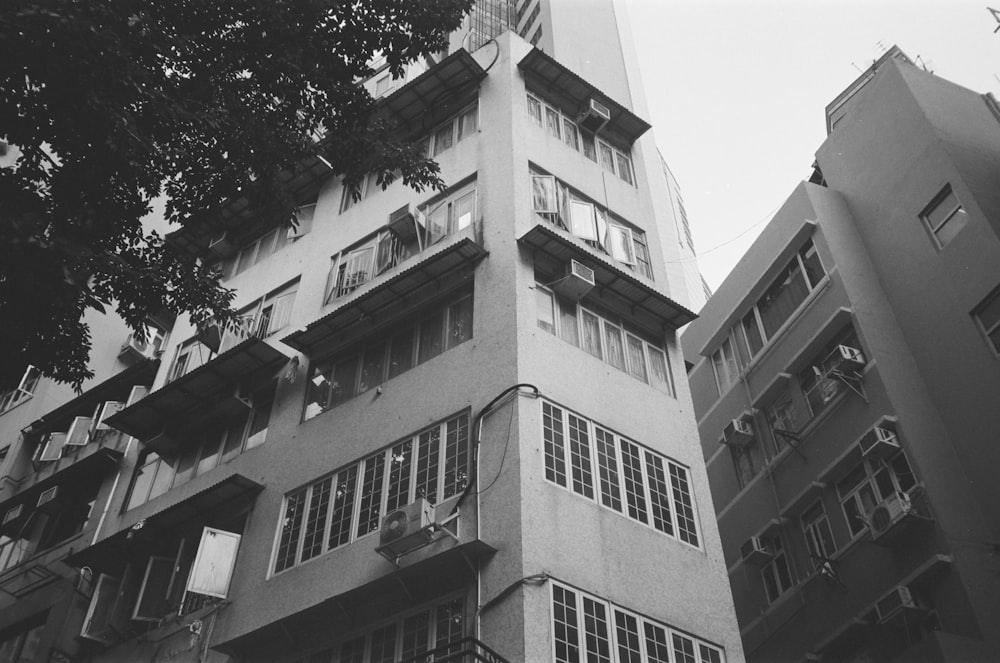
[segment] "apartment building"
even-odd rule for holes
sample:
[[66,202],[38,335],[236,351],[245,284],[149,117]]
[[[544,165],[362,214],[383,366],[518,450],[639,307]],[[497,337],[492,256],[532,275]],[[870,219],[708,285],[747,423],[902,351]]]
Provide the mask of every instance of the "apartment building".
[[[182,315],[152,348],[126,346],[127,370],[113,365],[82,394],[28,413],[23,402],[0,418],[4,436],[25,429],[3,466],[17,481],[0,492],[3,542],[25,549],[0,575],[0,661],[227,661],[323,662],[460,661],[669,661],[679,663],[739,663],[743,656],[676,332],[695,316],[683,303],[683,274],[663,258],[680,250],[660,160],[641,110],[619,73],[633,66],[618,3],[592,3],[611,23],[568,13],[570,2],[533,0],[522,15],[550,28],[535,47],[511,31],[482,36],[511,18],[500,3],[486,3],[447,55],[414,65],[400,81],[378,70],[367,85],[403,137],[423,141],[440,166],[446,189],[420,192],[371,177],[351,192],[318,161],[294,175],[302,206],[292,231],[237,206],[209,232],[178,231],[168,238],[176,247],[218,265],[246,323],[234,329],[196,328]],[[581,49],[581,30],[601,34],[604,58],[575,70],[560,61]]]
[[996,436],[1000,390],[1000,197],[1000,119],[995,101],[920,69],[895,47],[827,107],[828,137],[817,152],[814,176],[796,189],[682,337],[693,398],[745,652],[750,661],[976,661],[1000,659],[999,495],[995,474],[1000,465]]

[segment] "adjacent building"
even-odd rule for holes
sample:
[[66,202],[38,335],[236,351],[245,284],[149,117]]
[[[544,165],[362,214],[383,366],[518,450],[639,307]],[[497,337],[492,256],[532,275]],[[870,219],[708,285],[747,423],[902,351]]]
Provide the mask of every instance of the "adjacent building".
[[817,152],[814,177],[798,186],[682,337],[685,355],[693,365],[689,378],[744,648],[749,661],[968,661],[1000,659],[1000,484],[994,479],[1000,465],[996,431],[1000,428],[1000,194],[1000,114],[994,101],[914,66],[898,49],[892,49],[827,108],[828,137]]
[[[739,663],[743,656],[676,332],[695,317],[688,305],[671,195],[644,113],[620,4],[594,1],[595,15],[580,15],[567,0],[480,4],[448,54],[412,66],[400,81],[379,70],[367,84],[403,137],[421,141],[440,165],[446,190],[419,192],[370,177],[352,192],[318,160],[293,176],[302,204],[293,230],[236,205],[208,232],[177,231],[168,238],[176,248],[218,265],[245,323],[234,329],[196,328],[182,315],[149,347],[130,342],[101,367],[100,378],[79,396],[48,403],[26,395],[0,419],[0,432],[12,443],[2,471],[11,478],[0,491],[0,541],[22,555],[0,571],[0,660],[358,662],[427,661],[669,661],[675,663]],[[513,18],[519,30],[530,21],[538,48],[507,30]]]

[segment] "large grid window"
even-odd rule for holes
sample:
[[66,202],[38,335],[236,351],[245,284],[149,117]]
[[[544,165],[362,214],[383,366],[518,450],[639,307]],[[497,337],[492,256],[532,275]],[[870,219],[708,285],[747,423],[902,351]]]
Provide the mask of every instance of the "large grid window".
[[468,475],[468,413],[463,413],[375,453],[355,463],[288,494],[285,499],[276,548],[274,569],[277,573],[344,545],[377,530],[383,516],[390,511],[412,502],[419,496],[433,503],[455,496],[465,488]]
[[[628,152],[613,146],[577,125],[574,119],[528,92],[527,101],[529,118],[537,124],[542,125],[541,119],[544,114],[544,127],[549,135],[560,140],[568,147],[583,154],[586,158],[596,163],[628,184],[635,186],[636,182],[632,159]],[[533,45],[541,35],[540,29],[532,38]],[[539,112],[534,109],[544,109],[544,113]],[[525,28],[531,25],[530,19]]]
[[920,218],[934,238],[938,247],[942,248],[951,241],[968,222],[968,216],[954,192],[950,184],[945,186],[921,213]]
[[750,356],[755,356],[802,304],[811,292],[817,288],[825,275],[824,270],[812,241],[809,240],[775,279],[742,320],[742,324]]
[[463,597],[455,597],[402,615],[369,631],[343,639],[337,647],[323,649],[294,660],[293,663],[387,663],[403,660],[409,660],[433,649],[442,648],[445,654],[460,651],[462,645],[457,644],[465,636],[466,620]]
[[593,247],[609,255],[620,264],[652,280],[653,276],[645,233],[550,175],[531,172],[532,210],[543,219],[568,231]]
[[784,547],[780,536],[776,536],[771,540],[771,544],[773,556],[771,560],[761,568],[761,575],[765,589],[765,594],[769,604],[778,600],[783,594],[791,589],[794,584]]
[[800,518],[806,540],[808,550],[813,567],[818,568],[825,562],[831,559],[837,549],[831,528],[822,501],[818,501],[802,514]]
[[546,479],[630,518],[694,546],[699,546],[698,531],[688,469],[674,461],[618,435],[597,424],[553,404],[542,401],[542,430]]
[[415,367],[472,338],[473,328],[473,295],[462,293],[418,318],[411,319],[395,326],[392,335],[376,336],[348,349],[334,358],[315,362],[311,367],[303,419],[308,420]]
[[973,316],[989,343],[995,355],[1000,356],[1000,287],[991,293],[973,312]]
[[552,582],[551,596],[553,644],[553,660],[559,663],[718,663],[725,661],[722,649],[699,638],[626,610],[614,604],[557,582]]
[[250,337],[267,338],[289,325],[298,287],[298,279],[271,292],[265,297],[242,309],[237,326],[225,331],[218,352],[223,353]]
[[560,297],[540,284],[535,285],[535,294],[538,327],[548,332],[625,372],[633,377],[675,397],[672,370],[668,355],[663,347],[650,343],[631,331],[622,323],[591,311],[576,303]]

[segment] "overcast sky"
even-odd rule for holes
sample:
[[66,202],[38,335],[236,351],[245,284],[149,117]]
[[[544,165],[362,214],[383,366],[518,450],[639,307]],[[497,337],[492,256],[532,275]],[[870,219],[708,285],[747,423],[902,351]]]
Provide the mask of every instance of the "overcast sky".
[[824,107],[890,45],[897,44],[907,55],[942,77],[980,92],[1000,93],[1000,34],[992,32],[998,25],[984,2],[964,0],[905,1],[815,0],[629,0],[629,10],[657,143],[681,185],[703,275],[713,289],[719,285],[799,181],[808,178],[815,153],[825,137]]

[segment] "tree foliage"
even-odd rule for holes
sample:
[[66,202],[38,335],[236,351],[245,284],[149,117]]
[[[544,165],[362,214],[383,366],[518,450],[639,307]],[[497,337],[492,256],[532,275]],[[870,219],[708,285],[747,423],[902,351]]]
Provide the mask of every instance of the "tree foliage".
[[436,165],[414,144],[401,141],[374,110],[374,102],[358,81],[373,75],[368,62],[381,51],[397,76],[406,64],[442,50],[473,0],[211,0],[32,0],[6,0],[0,22],[0,136],[22,152],[14,165],[0,171],[0,381],[32,363],[47,375],[78,386],[89,376],[90,335],[83,314],[115,308],[133,330],[141,331],[147,318],[161,309],[189,313],[194,321],[231,320],[231,292],[219,284],[213,272],[143,228],[142,219],[158,196],[167,196],[167,220],[188,228],[218,220],[227,201],[245,198],[253,208],[291,220],[296,202],[283,177],[318,154],[351,184],[374,170],[386,184],[398,176],[415,189],[441,186]]

